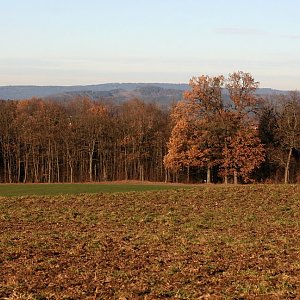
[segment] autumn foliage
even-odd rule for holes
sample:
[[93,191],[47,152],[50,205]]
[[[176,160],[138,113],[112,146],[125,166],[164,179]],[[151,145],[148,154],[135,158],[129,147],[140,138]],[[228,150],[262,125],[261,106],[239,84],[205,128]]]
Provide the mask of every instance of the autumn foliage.
[[251,173],[264,161],[264,157],[265,151],[264,147],[261,143],[260,139],[256,136],[255,131],[249,129],[247,130],[240,130],[236,132],[234,137],[227,142],[227,147],[224,147],[222,153],[222,161],[220,174],[227,176],[236,174],[242,178],[244,182],[252,181],[251,177]]
[[283,94],[258,97],[256,91],[259,85],[249,73],[238,71],[226,76],[215,76],[201,75],[190,80],[190,89],[184,92],[182,100],[167,108],[155,103],[147,103],[137,99],[124,102],[106,102],[101,99],[93,100],[87,97],[77,97],[62,102],[35,98],[16,101],[0,101],[0,182],[12,183],[23,182],[92,182],[126,180],[231,183],[266,182],[300,182],[300,94],[296,91]]
[[137,99],[121,104],[108,104],[86,98],[78,98],[66,103],[60,103],[38,99],[15,101],[0,101],[0,182],[79,182],[129,180],[140,180],[163,181],[165,178],[163,162],[163,158],[166,153],[166,141],[169,137],[168,114],[155,104],[147,104]]
[[[181,168],[191,167],[205,167],[207,170],[207,182],[211,182],[211,170],[214,168],[218,170],[218,175],[223,176],[226,183],[228,182],[228,176],[232,175],[236,184],[238,177],[244,182],[251,182],[251,173],[264,161],[264,148],[259,139],[254,128],[255,119],[248,114],[256,108],[258,100],[254,94],[258,84],[254,80],[250,74],[241,72],[230,74],[225,85],[230,96],[230,104],[226,105],[222,97],[221,90],[224,84],[225,80],[223,76],[214,77],[204,76],[197,78],[193,78],[190,82],[191,90],[186,92],[183,99],[174,109],[174,113],[172,114],[174,125],[169,143],[169,151],[165,159],[165,166],[176,172]],[[177,145],[179,140],[181,146]],[[184,149],[181,145],[185,145]]]

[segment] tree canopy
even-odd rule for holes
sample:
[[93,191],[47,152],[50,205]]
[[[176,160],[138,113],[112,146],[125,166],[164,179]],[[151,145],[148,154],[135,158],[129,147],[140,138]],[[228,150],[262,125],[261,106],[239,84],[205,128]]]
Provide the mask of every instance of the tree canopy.
[[136,98],[124,102],[95,100],[85,96],[75,96],[62,101],[35,98],[12,101],[0,101],[0,182],[91,182],[125,180],[133,180],[230,183],[267,182],[300,182],[300,95],[298,91],[258,98],[256,91],[259,85],[249,73],[238,71],[226,76],[215,76],[201,75],[190,80],[190,89],[184,92],[182,100],[167,108],[155,103],[146,103]]

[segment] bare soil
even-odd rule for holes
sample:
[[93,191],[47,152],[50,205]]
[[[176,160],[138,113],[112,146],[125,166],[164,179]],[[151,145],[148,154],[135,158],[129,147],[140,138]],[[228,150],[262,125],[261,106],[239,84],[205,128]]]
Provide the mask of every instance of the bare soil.
[[217,186],[211,185],[188,189],[110,194],[90,194],[75,196],[37,196],[0,198],[0,299],[198,299],[300,299],[300,185],[281,185]]

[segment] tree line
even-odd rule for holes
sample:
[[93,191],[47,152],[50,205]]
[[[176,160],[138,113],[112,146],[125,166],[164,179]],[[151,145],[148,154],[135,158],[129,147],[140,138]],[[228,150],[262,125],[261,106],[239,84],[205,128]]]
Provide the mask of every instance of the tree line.
[[164,173],[163,158],[166,153],[166,144],[169,133],[169,118],[167,112],[161,109],[155,104],[147,104],[135,99],[120,105],[107,104],[93,101],[87,98],[79,98],[67,103],[61,103],[36,99],[17,101],[1,101],[0,106],[0,178],[2,182],[78,182],[116,180],[143,180],[160,181],[164,180]]
[[262,99],[255,94],[258,84],[250,73],[236,72],[226,78],[222,75],[213,77],[203,75],[190,79],[190,89],[184,93],[182,100],[167,108],[162,107],[156,103],[146,103],[136,98],[123,103],[117,103],[91,100],[87,97],[75,97],[71,101],[61,102],[33,98],[16,101],[0,101],[0,182],[10,183],[17,182],[92,182],[125,180],[185,182],[245,183],[250,182],[299,182],[300,138],[300,93],[295,91],[280,95],[271,95]]

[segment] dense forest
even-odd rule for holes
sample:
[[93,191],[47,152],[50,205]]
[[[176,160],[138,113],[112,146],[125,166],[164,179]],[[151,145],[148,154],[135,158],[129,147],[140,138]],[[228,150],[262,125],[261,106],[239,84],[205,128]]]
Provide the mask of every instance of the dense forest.
[[[300,94],[296,90],[285,94],[258,97],[255,92],[259,86],[250,73],[236,72],[227,76],[210,77],[205,75],[190,79],[190,89],[185,92],[182,100],[167,108],[155,103],[146,103],[136,98],[123,103],[95,100],[85,96],[77,97],[63,102],[35,98],[20,100],[4,100],[0,102],[0,182],[11,183],[24,182],[91,182],[125,180],[184,182],[243,183],[254,182],[298,182],[300,178],[299,162],[300,158]],[[227,89],[227,97],[222,96],[222,89]]]

